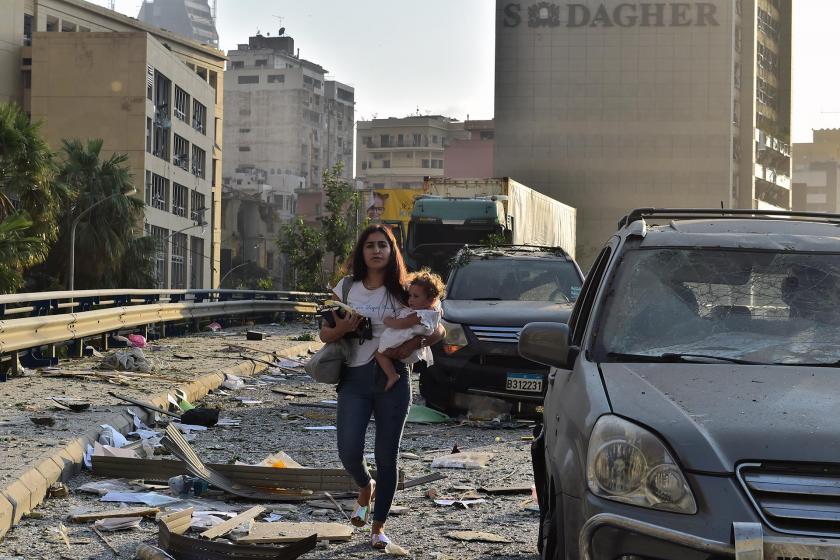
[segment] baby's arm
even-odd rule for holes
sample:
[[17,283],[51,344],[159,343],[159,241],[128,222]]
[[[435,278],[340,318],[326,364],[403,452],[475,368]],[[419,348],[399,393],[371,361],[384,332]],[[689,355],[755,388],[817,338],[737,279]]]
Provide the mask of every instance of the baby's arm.
[[407,329],[421,323],[420,318],[415,312],[403,318],[398,318],[386,317],[382,320],[386,327],[394,329]]

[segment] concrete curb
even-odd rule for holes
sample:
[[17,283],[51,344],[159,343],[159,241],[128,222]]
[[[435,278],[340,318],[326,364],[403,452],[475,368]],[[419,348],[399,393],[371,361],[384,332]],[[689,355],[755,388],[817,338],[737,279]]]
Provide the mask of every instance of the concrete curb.
[[[97,427],[86,431],[84,434],[60,448],[56,448],[45,458],[39,459],[34,466],[26,471],[0,491],[0,542],[4,538],[8,531],[45,499],[49,486],[57,481],[67,481],[81,470],[85,448],[97,441],[101,430]],[[237,364],[214,373],[205,374],[189,384],[177,387],[184,391],[190,402],[197,402],[209,393],[222,385],[226,374],[248,377],[267,369],[268,365],[246,360]],[[114,414],[102,420],[101,424],[109,424],[124,434],[133,429],[133,418],[127,412],[120,414]],[[276,352],[275,356],[290,357],[305,353],[314,343],[306,342]],[[163,408],[168,404],[166,391],[146,400]],[[268,361],[273,357],[269,354],[264,354],[258,358]],[[140,413],[141,418],[149,419],[152,413]]]

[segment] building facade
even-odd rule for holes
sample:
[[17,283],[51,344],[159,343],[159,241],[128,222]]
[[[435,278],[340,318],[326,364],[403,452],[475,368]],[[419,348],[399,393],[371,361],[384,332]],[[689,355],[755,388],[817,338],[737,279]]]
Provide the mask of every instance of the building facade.
[[464,131],[468,136],[464,138],[454,138],[444,150],[444,176],[452,178],[486,178],[493,177],[494,171],[494,145],[495,129],[493,120],[468,120],[463,123]]
[[153,26],[166,29],[207,45],[218,47],[218,34],[215,23],[215,15],[208,4],[207,0],[143,0],[137,19]]
[[497,0],[495,176],[509,176],[578,209],[578,259],[588,267],[622,215],[632,208],[641,206],[791,208],[790,116],[791,82],[791,0],[711,0],[703,2],[612,3],[601,0],[555,1]]
[[7,87],[0,100],[17,102],[36,120],[44,120],[43,130],[50,146],[58,151],[64,138],[103,139],[103,158],[115,152],[127,154],[131,174],[140,199],[146,203],[144,224],[138,226],[135,231],[158,238],[157,275],[160,288],[205,288],[218,285],[221,232],[221,190],[222,98],[224,55],[219,51],[82,0],[9,0],[16,25],[0,24],[0,82]]
[[422,189],[424,176],[444,177],[445,161],[445,151],[454,139],[468,139],[470,134],[464,131],[464,124],[443,116],[410,116],[403,118],[374,119],[370,121],[358,121],[356,134],[357,140],[356,176],[361,182],[361,188],[372,189],[398,188]]
[[352,177],[352,158],[354,103],[353,87],[325,79],[327,71],[318,64],[299,58],[294,51],[294,40],[290,37],[266,37],[257,35],[228,54],[230,60],[227,71],[225,99],[229,120],[225,127],[225,145],[230,157],[226,159],[223,175],[226,179],[238,172],[264,171],[270,184],[273,176],[301,178],[305,189],[320,190],[322,186],[322,174],[327,167],[339,162],[344,162],[344,178]]
[[840,213],[840,129],[821,129],[813,131],[813,142],[793,144],[794,209],[798,211],[813,211],[835,213]]

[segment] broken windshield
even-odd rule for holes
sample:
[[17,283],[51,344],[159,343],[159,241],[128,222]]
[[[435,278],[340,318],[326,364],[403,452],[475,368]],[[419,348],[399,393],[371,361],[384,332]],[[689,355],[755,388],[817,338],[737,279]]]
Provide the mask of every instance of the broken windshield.
[[836,254],[754,252],[738,250],[692,250],[667,248],[629,251],[619,267],[603,309],[595,351],[602,361],[622,361],[607,355],[627,354],[658,356],[665,354],[696,354],[768,363],[795,364],[829,364],[840,360],[840,257]]

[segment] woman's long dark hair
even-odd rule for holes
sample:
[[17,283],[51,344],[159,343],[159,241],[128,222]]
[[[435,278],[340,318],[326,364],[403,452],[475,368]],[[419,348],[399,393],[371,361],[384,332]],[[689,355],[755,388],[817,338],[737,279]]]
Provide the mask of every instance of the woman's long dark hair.
[[385,272],[384,284],[388,292],[405,305],[407,301],[407,293],[405,287],[407,280],[407,272],[402,255],[390,228],[381,224],[374,224],[365,228],[361,233],[346,266],[348,274],[352,274],[353,281],[360,281],[367,277],[368,269],[364,259],[363,247],[368,237],[374,233],[382,233],[390,245],[391,251],[390,257],[386,265]]

